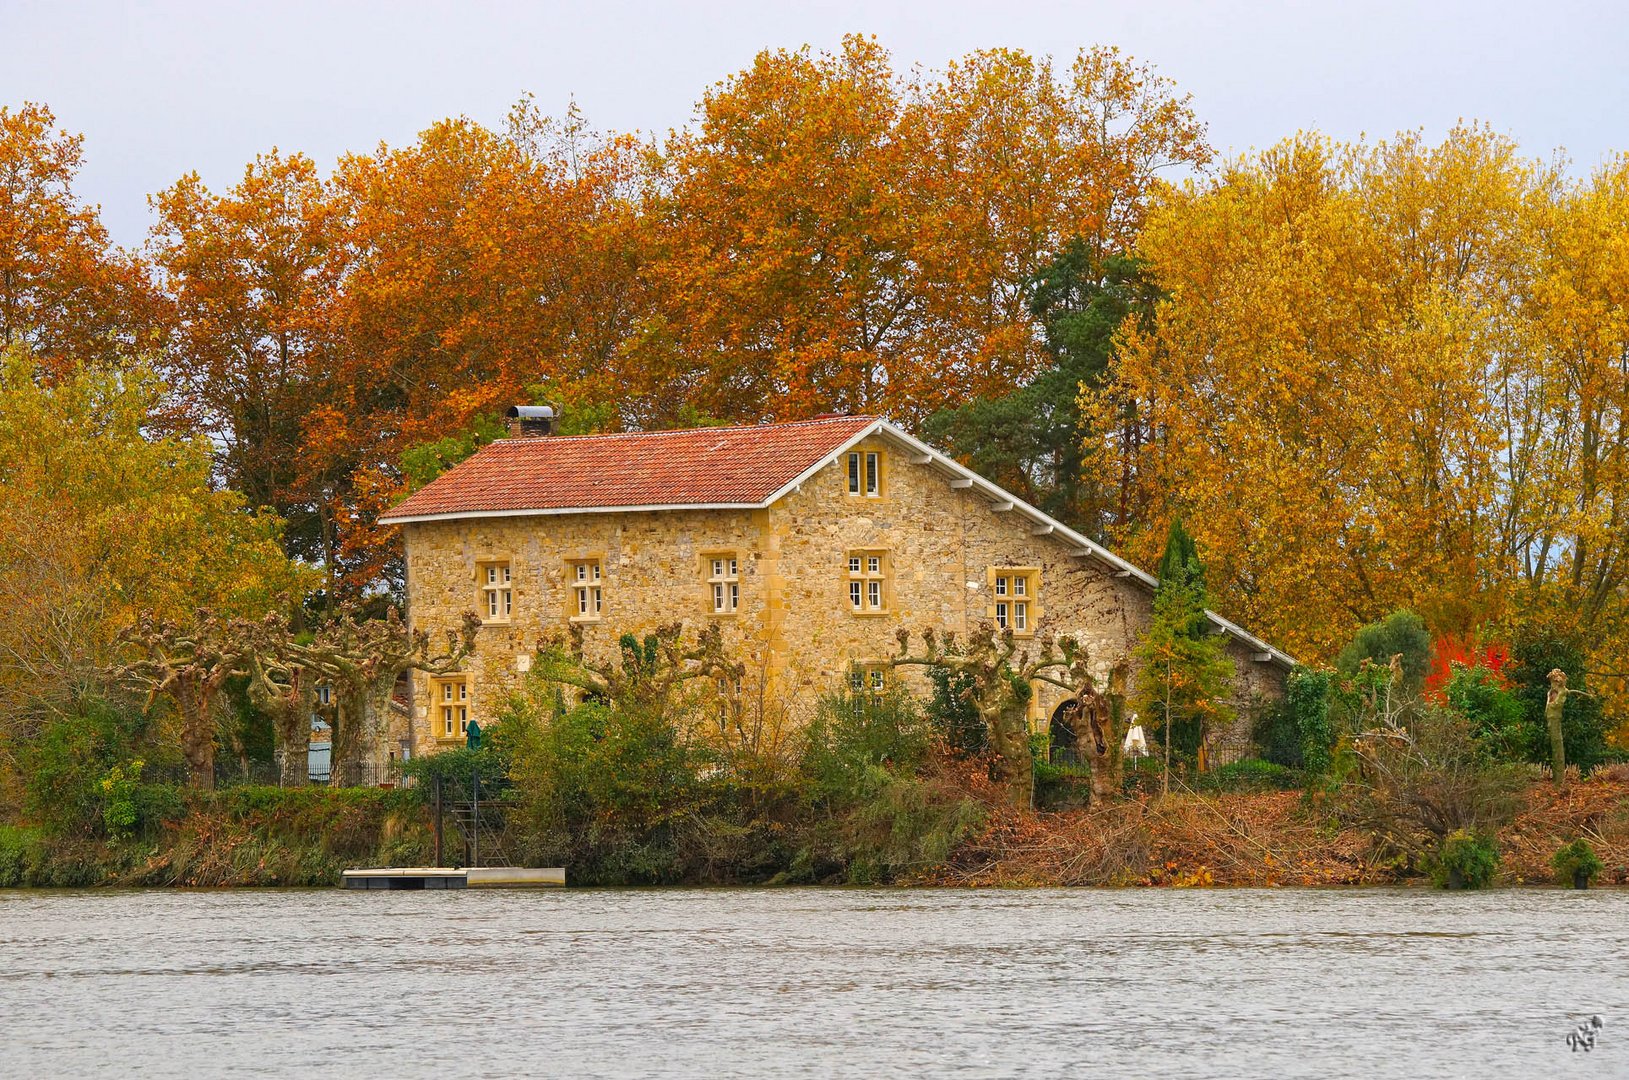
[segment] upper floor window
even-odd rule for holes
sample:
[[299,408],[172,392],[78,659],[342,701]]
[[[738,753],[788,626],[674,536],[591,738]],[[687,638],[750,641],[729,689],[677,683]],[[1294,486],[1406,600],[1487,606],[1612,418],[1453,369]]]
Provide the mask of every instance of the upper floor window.
[[597,559],[575,561],[570,564],[570,580],[572,599],[571,618],[592,620],[600,618],[603,608],[601,561]]
[[708,571],[708,582],[711,600],[711,609],[714,614],[733,614],[738,610],[740,595],[738,558],[732,554],[718,554],[705,557]]
[[479,565],[483,619],[487,622],[504,622],[509,620],[512,613],[511,565],[507,562],[492,562]]
[[875,451],[860,451],[847,454],[847,466],[848,494],[853,495],[862,495],[868,497],[880,497],[881,454]]
[[856,551],[847,555],[847,585],[851,609],[856,613],[881,613],[887,610],[888,565],[886,551]]
[[432,680],[431,686],[434,714],[437,718],[435,732],[437,738],[448,739],[467,736],[469,716],[469,688],[467,675]]
[[1035,609],[1035,587],[1036,575],[1034,571],[997,568],[992,571],[992,589],[994,596],[994,621],[1000,630],[1009,630],[1021,636],[1033,633]]

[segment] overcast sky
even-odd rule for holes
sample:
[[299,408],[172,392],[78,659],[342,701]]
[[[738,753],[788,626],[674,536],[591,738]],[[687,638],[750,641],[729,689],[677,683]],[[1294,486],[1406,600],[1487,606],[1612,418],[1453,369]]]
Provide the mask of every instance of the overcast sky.
[[273,147],[306,152],[326,166],[341,152],[405,143],[437,118],[460,114],[495,125],[523,92],[533,92],[544,111],[558,114],[573,95],[595,128],[660,132],[687,122],[703,88],[744,67],[765,47],[834,47],[846,32],[876,33],[901,70],[918,63],[932,68],[979,47],[1010,46],[1068,61],[1084,45],[1111,44],[1155,66],[1191,94],[1216,146],[1224,151],[1266,146],[1299,129],[1318,129],[1344,139],[1421,127],[1435,137],[1460,117],[1486,120],[1541,156],[1563,147],[1580,173],[1629,143],[1629,4],[1565,0],[1467,3],[1206,3],[1181,0],[1043,0],[883,2],[535,3],[296,2],[119,4],[0,0],[0,104],[47,102],[66,129],[87,135],[81,196],[99,204],[116,241],[138,243],[150,224],[145,197],[195,168],[213,188],[229,187],[255,153]]

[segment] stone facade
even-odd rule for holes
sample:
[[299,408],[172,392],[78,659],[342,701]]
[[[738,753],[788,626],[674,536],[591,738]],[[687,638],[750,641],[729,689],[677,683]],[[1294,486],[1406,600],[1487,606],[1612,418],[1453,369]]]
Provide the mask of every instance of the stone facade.
[[[680,620],[691,630],[718,620],[728,648],[766,692],[799,713],[842,684],[855,667],[894,655],[899,628],[953,630],[964,636],[995,616],[996,578],[1025,575],[1028,631],[1080,639],[1101,674],[1127,659],[1152,609],[1148,586],[1100,559],[1079,554],[1076,544],[932,466],[880,432],[845,451],[778,500],[761,509],[584,512],[412,521],[404,524],[410,620],[435,634],[455,626],[467,610],[489,613],[487,568],[508,565],[508,614],[484,625],[462,691],[418,676],[412,709],[414,754],[461,741],[442,727],[440,708],[450,700],[486,725],[522,677],[539,638],[579,617],[577,566],[599,567],[600,612],[583,621],[586,649],[603,658],[614,650],[617,636]],[[1228,645],[1238,673],[1235,698],[1240,706],[1281,693],[1284,664],[1260,660],[1258,649],[1234,636]],[[847,453],[878,453],[882,480],[876,497],[848,493]],[[714,613],[713,558],[735,559],[739,599],[733,614]],[[1041,683],[1031,717],[1043,725],[1064,693]],[[862,607],[869,607],[870,580],[879,580],[881,611],[855,613],[850,581],[861,582]],[[919,668],[904,668],[898,676],[920,691],[926,678]],[[850,558],[861,559],[858,575],[850,573]]]

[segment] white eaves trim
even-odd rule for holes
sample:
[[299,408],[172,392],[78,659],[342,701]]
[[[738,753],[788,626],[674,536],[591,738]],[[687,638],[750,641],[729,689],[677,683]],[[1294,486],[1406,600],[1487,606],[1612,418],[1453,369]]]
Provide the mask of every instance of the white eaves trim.
[[[450,512],[434,514],[380,517],[378,524],[392,525],[453,519],[564,515],[568,514],[708,510],[763,510],[799,488],[823,468],[836,463],[851,447],[876,434],[911,450],[911,461],[950,475],[952,488],[977,491],[995,508],[1027,518],[1037,530],[1034,535],[1043,535],[1070,545],[1073,556],[1092,558],[1116,571],[1115,577],[1129,577],[1152,591],[1158,583],[1156,578],[889,422],[880,419],[861,430],[760,502],[691,503]],[[1292,667],[1296,660],[1212,611],[1205,612],[1218,631],[1250,645],[1281,666]]]

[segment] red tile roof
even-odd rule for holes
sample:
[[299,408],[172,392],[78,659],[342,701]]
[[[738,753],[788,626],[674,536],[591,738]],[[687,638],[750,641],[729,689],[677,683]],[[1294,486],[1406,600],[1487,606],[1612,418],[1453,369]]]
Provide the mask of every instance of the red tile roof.
[[782,424],[586,436],[548,436],[499,440],[490,444],[396,506],[380,520],[385,523],[421,516],[500,512],[591,510],[625,507],[704,505],[759,505],[871,425],[877,418],[845,416]]

